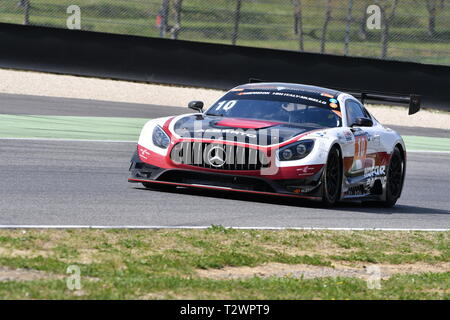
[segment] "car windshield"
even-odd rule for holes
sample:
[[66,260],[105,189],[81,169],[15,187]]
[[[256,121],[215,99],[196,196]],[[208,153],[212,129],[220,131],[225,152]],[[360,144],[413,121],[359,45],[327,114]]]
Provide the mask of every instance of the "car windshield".
[[342,125],[340,109],[337,100],[332,98],[326,97],[306,96],[299,93],[292,93],[272,91],[251,90],[247,91],[230,91],[206,111],[206,115],[261,120],[266,120],[286,123],[319,127],[338,127]]

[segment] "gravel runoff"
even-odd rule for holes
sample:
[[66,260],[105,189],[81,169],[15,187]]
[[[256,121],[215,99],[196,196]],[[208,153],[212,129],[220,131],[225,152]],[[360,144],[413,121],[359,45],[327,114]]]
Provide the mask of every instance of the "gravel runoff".
[[[0,69],[0,93],[6,93],[71,98],[111,101],[118,102],[139,103],[170,106],[186,106],[190,100],[203,100],[207,106],[215,102],[225,91],[218,90],[139,83],[133,82],[62,75],[43,73]],[[399,107],[377,106],[372,105],[367,107],[382,124],[413,127],[425,127],[443,129],[450,129],[450,113],[425,110],[408,117],[406,108]]]

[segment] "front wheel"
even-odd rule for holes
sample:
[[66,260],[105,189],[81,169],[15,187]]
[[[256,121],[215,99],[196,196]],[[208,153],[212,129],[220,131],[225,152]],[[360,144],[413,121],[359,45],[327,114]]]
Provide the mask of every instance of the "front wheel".
[[339,150],[337,147],[333,147],[330,151],[328,157],[321,180],[322,188],[322,199],[323,203],[327,206],[331,206],[335,204],[339,199],[341,190],[342,182],[342,168]]
[[396,203],[401,194],[403,185],[404,167],[404,161],[401,154],[400,150],[396,146],[393,152],[389,165],[387,176],[386,187],[386,200],[382,204],[383,206],[388,207],[393,207]]

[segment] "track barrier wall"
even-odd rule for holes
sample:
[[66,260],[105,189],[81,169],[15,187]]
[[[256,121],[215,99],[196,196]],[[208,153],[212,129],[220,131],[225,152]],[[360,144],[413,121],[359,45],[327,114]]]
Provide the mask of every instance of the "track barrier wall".
[[377,92],[422,95],[422,107],[450,110],[450,66],[445,66],[318,54],[186,41],[61,29],[0,23],[0,68],[6,68],[135,81],[223,89],[228,89],[239,84],[246,83],[250,77],[267,81],[292,82],[361,91],[368,90]]

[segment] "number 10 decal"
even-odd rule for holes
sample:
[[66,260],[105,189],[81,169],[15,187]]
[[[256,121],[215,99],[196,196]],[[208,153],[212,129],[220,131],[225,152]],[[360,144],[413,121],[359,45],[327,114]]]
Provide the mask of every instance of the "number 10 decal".
[[216,111],[220,111],[218,110],[223,109],[224,111],[228,111],[229,110],[235,106],[237,102],[237,100],[231,100],[229,101],[225,100],[220,102],[219,102],[215,110]]
[[367,148],[368,139],[366,135],[363,135],[355,137],[355,153],[354,157],[356,161],[356,159],[361,159],[361,160],[366,158]]
[[358,171],[364,169],[366,157],[367,149],[368,144],[367,146],[368,139],[366,135],[358,135],[360,136],[355,136],[355,145],[354,143],[355,148],[353,160],[352,171]]

